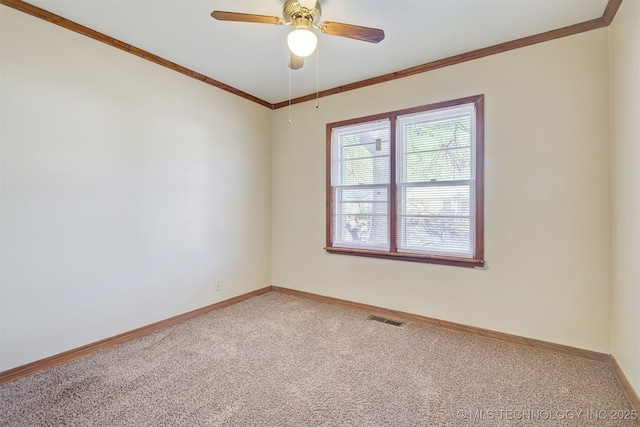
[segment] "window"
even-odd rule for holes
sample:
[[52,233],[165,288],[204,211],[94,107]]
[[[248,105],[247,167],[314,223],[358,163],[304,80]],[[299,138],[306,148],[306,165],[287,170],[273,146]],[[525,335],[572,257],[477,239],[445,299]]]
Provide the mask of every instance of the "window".
[[327,124],[327,235],[326,250],[335,253],[474,267],[483,265],[483,95],[335,123]]

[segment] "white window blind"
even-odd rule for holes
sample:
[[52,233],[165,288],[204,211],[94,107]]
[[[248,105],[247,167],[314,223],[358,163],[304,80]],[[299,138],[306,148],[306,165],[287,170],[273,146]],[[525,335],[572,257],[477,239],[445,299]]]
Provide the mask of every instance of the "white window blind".
[[472,267],[484,265],[484,187],[483,183],[484,165],[484,95],[477,95],[453,100],[328,124],[327,159],[327,252],[334,253]]
[[473,103],[444,109],[401,116],[397,117],[396,134],[397,166],[397,252],[423,253],[470,258],[474,256],[475,240],[475,228],[474,213],[475,201],[474,178],[475,116]]
[[333,246],[388,251],[390,247],[389,232],[390,140],[390,121],[386,119],[377,121],[357,124],[333,129],[331,137],[331,179],[333,206],[332,236]]

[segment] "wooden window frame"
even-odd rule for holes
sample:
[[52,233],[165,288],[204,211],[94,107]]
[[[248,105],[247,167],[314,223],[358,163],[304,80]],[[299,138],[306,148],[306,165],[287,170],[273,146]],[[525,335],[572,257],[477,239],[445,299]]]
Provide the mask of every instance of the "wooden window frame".
[[[359,256],[466,267],[484,267],[484,95],[477,95],[400,110],[326,124],[326,245],[324,249],[329,253],[336,254]],[[470,258],[430,254],[397,252],[397,228],[396,135],[396,121],[398,116],[452,107],[465,104],[474,104],[476,126],[475,127],[475,175],[474,179],[475,191],[475,239],[474,256]],[[360,123],[390,119],[390,174],[389,197],[389,228],[390,250],[386,251],[338,247],[333,247],[332,224],[333,220],[332,171],[332,129]]]

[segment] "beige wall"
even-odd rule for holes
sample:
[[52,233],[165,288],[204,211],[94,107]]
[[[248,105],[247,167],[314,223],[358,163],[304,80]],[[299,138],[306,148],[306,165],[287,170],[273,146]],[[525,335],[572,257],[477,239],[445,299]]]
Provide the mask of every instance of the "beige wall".
[[[272,284],[394,309],[606,353],[610,351],[610,275],[608,30],[601,29],[382,84],[321,99],[318,111],[311,102],[292,107],[292,125],[287,125],[288,108],[276,110],[273,121],[273,169]],[[487,269],[482,270],[327,254],[323,249],[325,238],[325,123],[478,94],[485,94],[486,119],[485,124],[485,246]]]
[[[0,371],[271,284],[356,301],[607,353],[612,351],[637,389],[640,385],[640,323],[637,315],[639,231],[634,219],[638,217],[638,186],[638,96],[638,2],[625,0],[611,30],[611,80],[609,76],[609,29],[602,29],[322,99],[317,111],[310,102],[292,107],[293,125],[288,125],[289,109],[270,110],[2,5],[1,159]],[[325,237],[325,123],[476,94],[484,94],[486,107],[485,248],[487,268],[482,270],[332,255],[323,252]],[[609,164],[612,168],[613,210],[609,209]],[[213,292],[213,282],[221,277],[224,290]],[[611,296],[611,252],[613,256],[613,302]],[[609,122],[609,79],[613,109]],[[615,142],[609,163],[609,136]]]
[[636,391],[640,391],[640,224],[640,22],[640,0],[624,0],[610,29],[611,41],[611,124],[612,218],[612,264],[613,278],[612,301],[612,353]]
[[[0,371],[45,357],[269,285],[270,275],[270,155],[271,110],[255,104],[96,41],[1,5],[1,180]],[[214,292],[214,282],[220,277],[223,290]]]

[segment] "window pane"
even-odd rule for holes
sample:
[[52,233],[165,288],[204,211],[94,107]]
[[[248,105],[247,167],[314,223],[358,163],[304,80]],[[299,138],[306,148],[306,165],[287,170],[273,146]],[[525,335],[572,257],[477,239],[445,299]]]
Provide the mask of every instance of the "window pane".
[[365,143],[373,143],[378,138],[388,141],[389,129],[389,119],[384,119],[373,122],[367,122],[336,128],[337,135],[341,141],[341,145],[345,146],[350,145],[355,145]]
[[376,184],[385,184],[389,182],[389,156],[381,157],[374,157],[370,156],[365,158],[350,159],[346,159],[342,162],[343,168],[341,185],[353,185]]
[[471,176],[471,164],[470,147],[463,148],[452,148],[444,150],[421,152],[412,152],[406,154],[406,182],[444,181],[449,180],[468,180]]
[[397,126],[398,182],[421,182],[436,181],[469,180],[473,175],[473,161],[474,155],[472,146],[473,118],[473,106],[466,105],[459,107],[423,112],[399,117]]
[[346,187],[341,189],[341,197],[339,201],[350,202],[382,202],[387,203],[388,192],[386,187],[378,186],[374,186],[372,187]]
[[471,257],[473,253],[473,228],[470,220],[471,210],[471,199],[470,186],[423,186],[402,186],[399,190],[399,199],[400,209],[398,221],[398,251],[403,252],[424,252],[445,255],[467,256]]
[[470,186],[405,186],[401,187],[399,192],[401,209],[400,210],[401,215],[455,216],[461,216],[468,217],[471,212],[471,201]]
[[327,252],[465,266],[483,265],[483,188],[482,181],[483,162],[483,96],[479,95],[345,121],[328,125],[330,136],[327,152],[328,183],[327,188],[328,205]]
[[378,249],[388,250],[389,246],[388,225],[388,189],[384,187],[370,187],[368,188],[335,188],[334,193],[334,223],[333,238],[335,246],[354,246]]
[[474,106],[467,105],[420,112],[399,117],[397,124],[397,179],[398,183],[397,206],[398,218],[396,226],[398,238],[397,246],[399,252],[412,252],[473,258],[475,247],[475,222],[473,218],[476,197],[472,194],[474,174]]
[[398,247],[398,252],[420,252],[443,255],[450,255],[462,257],[472,257],[473,247],[470,218],[457,218],[414,216],[401,216],[398,223],[400,240]]
[[334,129],[332,133],[332,185],[353,185],[386,184],[390,183],[390,123],[388,119],[374,122],[358,124]]
[[411,149],[407,151],[429,151],[455,147],[467,147],[471,145],[471,118],[470,113],[467,108],[466,111],[460,110],[461,115],[455,110],[442,114],[441,112],[423,113],[402,117],[400,120],[403,126],[403,135],[407,146]]
[[351,246],[367,247],[374,249],[384,249],[388,250],[388,220],[387,216],[378,216],[358,214],[351,214],[347,215],[336,215],[336,225],[341,226],[337,231],[337,236],[333,243],[337,246]]

